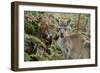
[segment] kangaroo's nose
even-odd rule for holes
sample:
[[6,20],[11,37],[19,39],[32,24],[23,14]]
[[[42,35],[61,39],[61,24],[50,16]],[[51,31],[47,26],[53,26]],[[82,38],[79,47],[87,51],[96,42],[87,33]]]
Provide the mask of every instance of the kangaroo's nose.
[[62,39],[64,36],[64,34],[62,32],[61,35]]
[[63,33],[60,34],[63,35]]

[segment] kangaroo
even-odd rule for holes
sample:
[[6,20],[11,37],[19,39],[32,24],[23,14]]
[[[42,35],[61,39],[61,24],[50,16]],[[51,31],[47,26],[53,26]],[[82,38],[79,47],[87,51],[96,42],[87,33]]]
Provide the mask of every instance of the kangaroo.
[[[80,34],[73,34],[69,36],[66,36],[65,38],[66,42],[64,43],[67,45],[66,41],[67,42],[68,41],[67,38],[70,38],[71,44],[67,44],[70,45],[71,45],[70,53],[69,58],[72,59],[80,59],[89,58],[89,53],[90,55],[89,50],[90,52],[89,48],[85,48],[86,44],[85,46],[86,42],[84,45],[85,40],[83,40]],[[66,47],[67,47],[67,46],[66,45]]]
[[57,43],[59,46],[61,50],[62,54],[65,60],[66,59],[76,59],[85,58],[89,58],[89,53],[88,49],[84,48],[84,41],[81,37],[80,34],[75,34],[77,33],[73,34],[69,34],[67,31],[67,25],[66,27],[64,23],[63,23],[56,29],[60,30],[57,32],[59,33],[59,37],[57,41]]
[[67,31],[66,24],[65,26],[63,22],[58,26],[57,31],[59,35],[59,37],[57,41],[57,43],[59,46],[61,50],[62,54],[65,59],[68,59],[69,56],[72,48],[72,44],[71,46],[72,43],[70,39],[71,38],[65,38],[66,36],[65,37],[66,33],[66,29]]

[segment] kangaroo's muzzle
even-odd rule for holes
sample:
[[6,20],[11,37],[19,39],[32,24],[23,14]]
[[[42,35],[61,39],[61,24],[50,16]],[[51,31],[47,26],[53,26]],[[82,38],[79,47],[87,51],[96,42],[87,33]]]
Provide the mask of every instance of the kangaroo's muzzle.
[[63,38],[64,36],[63,32],[62,34],[61,32],[60,37]]

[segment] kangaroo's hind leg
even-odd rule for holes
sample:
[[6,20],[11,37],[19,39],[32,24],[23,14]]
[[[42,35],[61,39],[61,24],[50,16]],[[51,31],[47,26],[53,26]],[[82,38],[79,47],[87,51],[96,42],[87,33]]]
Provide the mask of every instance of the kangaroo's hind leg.
[[68,59],[69,59],[70,54],[71,50],[70,48],[66,48],[66,53],[65,58]]
[[65,48],[61,48],[61,52],[64,58],[65,60],[66,58],[66,49]]
[[70,55],[71,50],[69,49],[71,48],[63,48],[61,49],[62,53],[62,54],[64,58],[64,59],[68,59]]

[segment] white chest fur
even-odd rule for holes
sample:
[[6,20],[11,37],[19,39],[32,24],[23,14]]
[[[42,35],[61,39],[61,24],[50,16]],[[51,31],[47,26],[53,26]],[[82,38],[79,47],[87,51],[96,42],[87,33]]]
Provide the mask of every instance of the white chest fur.
[[59,38],[57,42],[57,43],[59,46],[61,50],[62,54],[66,60],[69,56],[70,52],[70,48],[68,48],[66,42],[65,38]]

